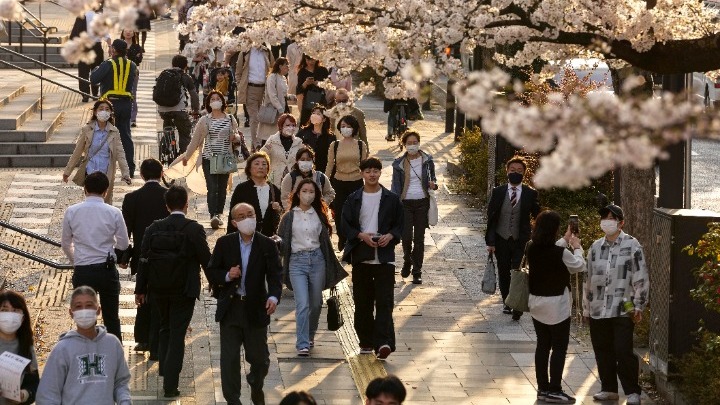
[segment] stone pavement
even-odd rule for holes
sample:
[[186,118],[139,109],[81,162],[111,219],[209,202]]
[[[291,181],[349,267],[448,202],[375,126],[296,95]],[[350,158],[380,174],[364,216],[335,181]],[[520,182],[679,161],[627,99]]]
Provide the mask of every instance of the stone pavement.
[[[298,358],[295,353],[294,305],[292,292],[286,291],[270,326],[269,341],[271,357],[270,371],[265,384],[268,404],[278,403],[285,392],[302,389],[309,391],[323,404],[358,404],[369,379],[388,373],[397,374],[407,386],[409,403],[507,404],[535,402],[534,354],[535,337],[530,317],[526,315],[517,323],[502,314],[499,295],[488,296],[478,290],[486,257],[483,235],[485,226],[482,212],[469,206],[465,197],[451,194],[444,186],[439,194],[440,223],[426,232],[426,263],[423,270],[424,285],[416,286],[396,275],[394,316],[398,348],[383,364],[371,355],[358,355],[357,338],[352,328],[352,302],[347,279],[340,287],[347,324],[337,333],[327,331],[323,313],[315,348],[310,358]],[[0,217],[58,239],[63,212],[67,206],[82,199],[80,188],[60,183],[61,171],[53,169],[0,170]],[[59,332],[73,327],[66,310],[70,285],[69,272],[51,270],[3,252],[1,258],[4,267],[14,266],[8,277],[9,285],[24,291],[30,302],[40,335],[40,356],[43,361]],[[180,389],[182,396],[173,402],[185,404],[224,404],[220,389],[218,325],[214,321],[215,301],[206,294],[197,303],[189,334]],[[154,75],[167,66],[177,47],[171,21],[154,21],[146,46],[148,53],[141,67],[138,127],[133,130],[138,160],[156,154],[155,131],[160,126],[151,97]],[[134,319],[133,281],[125,270],[122,277],[121,315],[124,344],[133,377],[131,386],[134,402],[142,404],[167,403],[162,397],[162,380],[157,373],[157,363],[149,361],[145,354],[133,352],[132,324]],[[586,331],[575,327],[564,373],[564,389],[577,397],[579,403],[592,403],[591,395],[599,389],[593,353],[587,346]],[[459,152],[452,141],[452,135],[443,134],[442,110],[425,113],[426,120],[413,125],[421,132],[423,148],[434,156],[440,185],[451,181],[445,174],[446,161],[457,158]],[[367,113],[370,150],[384,162],[382,183],[390,187],[390,161],[400,153],[397,146],[384,140],[386,115],[382,113],[382,100],[366,98],[357,103]],[[60,250],[44,246],[10,231],[1,230],[0,238],[64,263]],[[208,226],[204,196],[192,196],[189,216]],[[130,187],[116,181],[114,205],[119,205],[125,193],[140,186],[137,180]],[[207,229],[210,246],[222,233]],[[249,388],[244,384],[242,400],[249,404]]]

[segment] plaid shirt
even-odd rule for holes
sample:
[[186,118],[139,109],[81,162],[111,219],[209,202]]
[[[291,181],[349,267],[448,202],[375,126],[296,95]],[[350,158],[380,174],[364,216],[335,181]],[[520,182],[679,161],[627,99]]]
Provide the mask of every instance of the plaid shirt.
[[642,311],[647,303],[649,287],[648,271],[641,245],[637,239],[621,231],[617,239],[613,242],[608,242],[605,237],[596,240],[589,249],[587,257],[587,277],[584,283],[583,292],[583,315],[597,319],[623,316],[627,314],[623,306],[623,301],[633,302],[635,309]]

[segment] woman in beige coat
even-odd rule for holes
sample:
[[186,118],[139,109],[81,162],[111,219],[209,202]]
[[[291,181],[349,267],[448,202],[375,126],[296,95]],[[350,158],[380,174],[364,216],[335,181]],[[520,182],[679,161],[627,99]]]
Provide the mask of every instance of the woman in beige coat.
[[[113,124],[113,108],[110,102],[106,100],[97,100],[94,105],[91,120],[83,127],[77,140],[75,149],[66,166],[63,175],[63,181],[67,182],[74,168],[79,166],[79,170],[84,170],[86,175],[100,170],[106,174],[110,182],[105,198],[105,203],[112,204],[113,189],[117,163],[120,167],[122,180],[131,185],[128,165],[123,147],[121,143],[119,131]],[[77,172],[73,179],[76,184],[84,182],[84,176]]]

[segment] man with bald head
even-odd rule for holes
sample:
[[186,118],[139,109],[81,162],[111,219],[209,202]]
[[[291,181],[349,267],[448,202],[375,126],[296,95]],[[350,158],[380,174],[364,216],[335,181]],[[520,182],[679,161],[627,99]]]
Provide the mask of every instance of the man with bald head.
[[251,398],[254,405],[265,404],[263,388],[264,379],[268,372],[270,362],[267,341],[267,327],[280,299],[282,288],[282,268],[277,247],[274,240],[256,232],[256,220],[254,207],[246,203],[240,203],[231,208],[231,218],[238,231],[218,238],[208,268],[208,276],[217,300],[216,321],[220,323],[221,375],[221,384],[224,397],[229,405],[240,404],[241,376],[240,345],[244,347],[247,362],[251,365],[246,380],[251,388]]

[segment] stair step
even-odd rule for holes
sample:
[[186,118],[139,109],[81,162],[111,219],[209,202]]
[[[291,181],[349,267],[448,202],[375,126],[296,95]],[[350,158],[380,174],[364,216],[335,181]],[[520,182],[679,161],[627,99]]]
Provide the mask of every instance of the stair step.
[[[62,44],[66,43],[69,39],[69,34],[48,34],[49,44]],[[25,33],[23,35],[23,45],[32,44],[42,44],[44,38],[40,37],[35,37],[29,34]],[[19,45],[19,37],[18,32],[14,29],[10,38],[12,42],[10,45]],[[0,36],[0,40],[4,45],[8,44],[8,36],[4,34]]]
[[[16,52],[20,53],[24,55],[33,54],[43,54],[45,49],[44,45],[41,43],[26,43],[23,41],[22,51],[20,45],[16,44],[6,47]],[[57,43],[49,43],[47,46],[47,54],[49,55],[54,54],[59,55],[64,45]]]
[[[42,50],[38,51],[33,51],[31,52],[25,51],[21,54],[29,58],[40,61],[44,61],[49,64],[60,63],[67,63],[63,56],[58,53],[53,53],[48,50],[47,57],[44,56]],[[8,62],[15,64],[18,62],[31,62],[26,59],[22,57],[15,55],[0,52],[0,55],[2,55],[2,59]],[[39,68],[39,65],[36,65],[35,68]]]
[[47,110],[43,121],[32,119],[27,121],[16,130],[0,130],[0,142],[46,142],[62,123],[63,113],[48,113]]
[[34,142],[26,142],[22,143],[10,142],[0,142],[0,155],[57,155],[72,154],[75,144],[71,143]]
[[45,167],[53,167],[60,168],[66,166],[70,158],[70,154],[65,155],[0,155],[0,167],[11,168]]
[[25,86],[14,87],[10,85],[1,89],[0,90],[0,107],[6,105],[12,100],[25,92]]
[[22,94],[14,99],[6,105],[0,108],[0,130],[13,130],[17,129],[24,124],[27,119],[39,108],[40,98],[37,94]]

